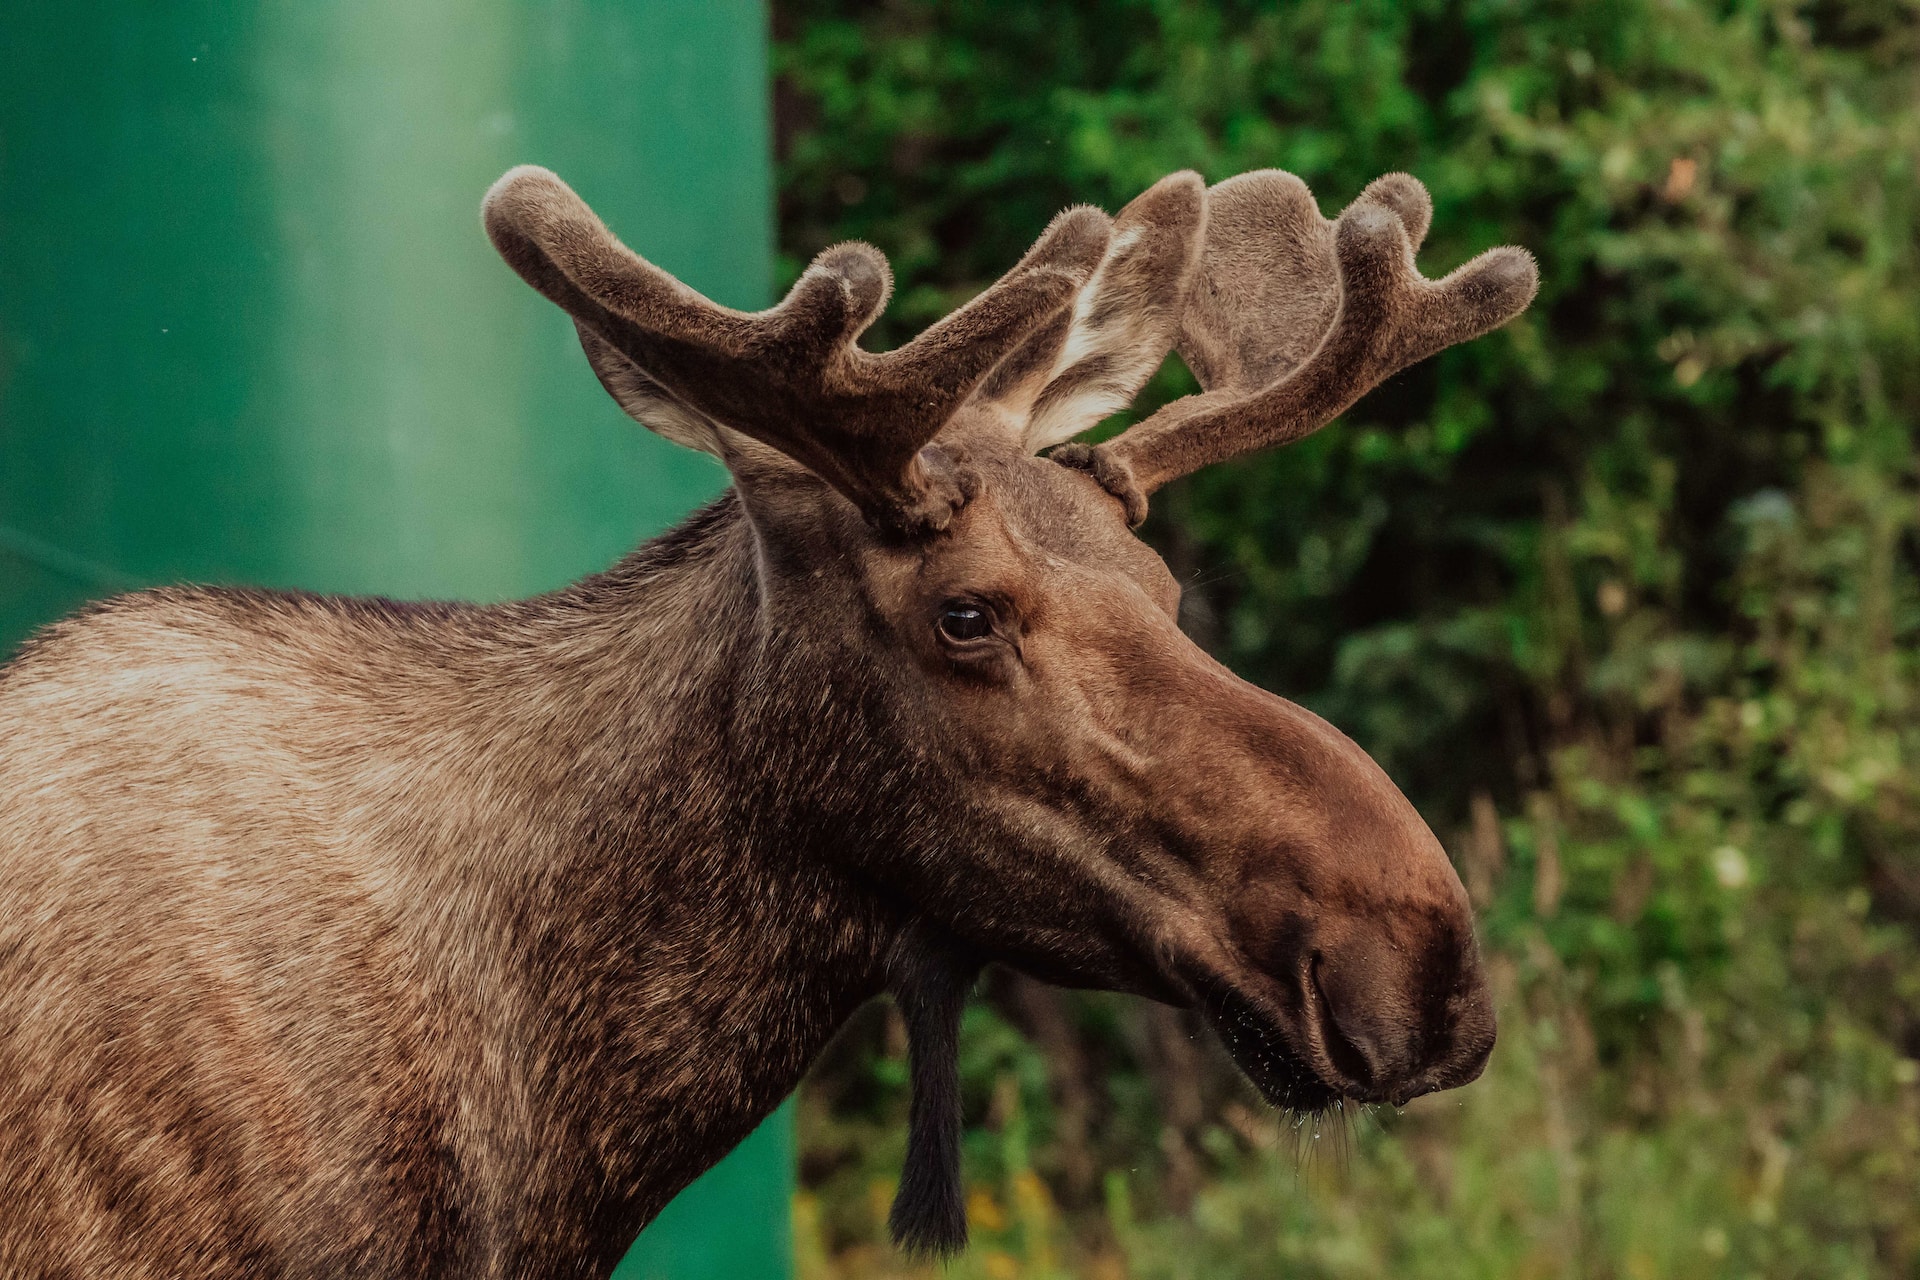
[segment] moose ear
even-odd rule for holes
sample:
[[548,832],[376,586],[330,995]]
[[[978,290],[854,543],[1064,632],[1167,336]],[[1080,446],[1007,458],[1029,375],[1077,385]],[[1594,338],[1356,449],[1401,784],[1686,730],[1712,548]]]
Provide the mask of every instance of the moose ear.
[[737,485],[759,497],[758,510],[770,517],[777,508],[776,495],[801,489],[810,493],[822,484],[811,472],[775,449],[717,423],[679,399],[590,328],[575,321],[581,344],[596,377],[621,408],[638,423],[669,441],[713,455],[727,468]]
[[977,395],[1021,422],[1021,443],[1028,452],[1038,452],[1072,438],[1130,403],[1170,350],[1189,287],[1195,275],[1205,231],[1205,185],[1197,174],[1185,171],[1164,178],[1121,210],[1101,264],[1072,302],[1003,361]]
[[717,424],[677,399],[664,387],[586,325],[575,321],[580,341],[591,367],[604,388],[629,416],[650,430],[675,443],[725,459]]

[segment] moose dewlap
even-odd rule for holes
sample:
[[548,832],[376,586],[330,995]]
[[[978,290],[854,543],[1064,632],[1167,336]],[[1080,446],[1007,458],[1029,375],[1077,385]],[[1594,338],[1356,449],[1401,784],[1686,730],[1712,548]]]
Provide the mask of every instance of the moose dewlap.
[[[487,607],[174,588],[116,598],[42,632],[0,675],[0,1270],[6,1276],[604,1276],[644,1222],[774,1108],[858,1004],[891,990],[911,1028],[913,1127],[893,1228],[906,1247],[948,1251],[963,1244],[954,1041],[967,987],[983,962],[1202,1009],[1253,1081],[1281,1107],[1408,1098],[1475,1078],[1495,1038],[1466,898],[1437,841],[1381,770],[1333,726],[1227,672],[1178,631],[1176,582],[1132,531],[1154,489],[1199,467],[1307,435],[1398,369],[1518,314],[1536,288],[1527,254],[1496,248],[1436,282],[1414,270],[1430,203],[1411,177],[1382,177],[1331,223],[1296,178],[1270,170],[1207,187],[1190,172],[1167,177],[1118,214],[1069,209],[1003,279],[903,348],[878,355],[856,345],[891,289],[885,260],[862,243],[828,249],[775,309],[748,315],[715,305],[625,249],[557,177],[524,167],[487,194],[485,229],[514,270],[573,317],[594,372],[642,425],[724,461],[734,485],[721,500],[604,573],[537,600]],[[1102,446],[1069,443],[1132,396],[1172,347],[1204,387]]]

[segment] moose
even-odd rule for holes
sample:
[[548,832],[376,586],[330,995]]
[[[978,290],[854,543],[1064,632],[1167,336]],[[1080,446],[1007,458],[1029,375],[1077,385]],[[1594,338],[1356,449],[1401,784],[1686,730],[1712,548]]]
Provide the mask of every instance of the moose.
[[[113,598],[39,632],[0,677],[0,1274],[26,1277],[603,1277],[660,1207],[772,1112],[855,1008],[890,992],[908,1025],[913,1094],[895,1240],[937,1254],[963,1246],[956,1045],[962,1003],[983,964],[1198,1009],[1257,1089],[1285,1109],[1407,1099],[1472,1081],[1489,1057],[1496,1025],[1462,884],[1417,811],[1361,748],[1316,715],[1234,677],[1178,628],[1179,584],[1135,530],[1155,490],[1206,465],[1302,438],[1408,364],[1503,324],[1530,303],[1538,274],[1524,250],[1496,247],[1436,282],[1414,268],[1432,205],[1411,176],[1383,176],[1330,222],[1299,179],[1280,171],[1164,178],[1114,216],[1086,206],[1062,212],[1008,275],[908,343],[881,355],[858,345],[892,288],[883,255],[860,242],[826,249],[776,307],[751,315],[714,304],[628,250],[553,173],[523,166],[486,195],[484,229],[513,270],[570,316],[602,385],[643,426],[722,460],[733,482],[723,497],[604,572],[530,601],[485,606],[174,586]],[[1099,445],[1074,439],[1127,404],[1174,349],[1201,386]]]

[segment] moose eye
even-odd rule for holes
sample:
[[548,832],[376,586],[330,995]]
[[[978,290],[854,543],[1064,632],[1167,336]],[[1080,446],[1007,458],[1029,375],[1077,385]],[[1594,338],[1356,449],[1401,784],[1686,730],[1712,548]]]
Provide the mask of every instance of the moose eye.
[[961,603],[953,603],[944,607],[936,625],[942,636],[950,641],[969,642],[985,638],[992,632],[992,620],[986,611],[976,605]]

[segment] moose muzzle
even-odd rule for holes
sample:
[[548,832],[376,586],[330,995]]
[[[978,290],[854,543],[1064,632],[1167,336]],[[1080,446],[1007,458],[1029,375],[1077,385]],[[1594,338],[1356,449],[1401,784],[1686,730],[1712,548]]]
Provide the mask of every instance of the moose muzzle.
[[1466,894],[1442,847],[1412,805],[1362,749],[1325,721],[1282,699],[1237,681],[1191,700],[1190,753],[1204,767],[1183,773],[1197,792],[1182,808],[1192,823],[1183,843],[1208,850],[1201,860],[1226,932],[1224,951],[1203,964],[1196,998],[1243,1069],[1279,1105],[1314,1111],[1340,1100],[1401,1104],[1416,1096],[1470,1082],[1483,1070],[1495,1039],[1495,1020]]
[[1424,949],[1408,950],[1373,939],[1354,939],[1340,945],[1312,948],[1304,970],[1302,1004],[1311,1023],[1306,1036],[1318,1046],[1332,1086],[1354,1100],[1400,1104],[1423,1094],[1468,1083],[1481,1073],[1495,1041],[1495,1018],[1471,939],[1461,941],[1443,927]]

